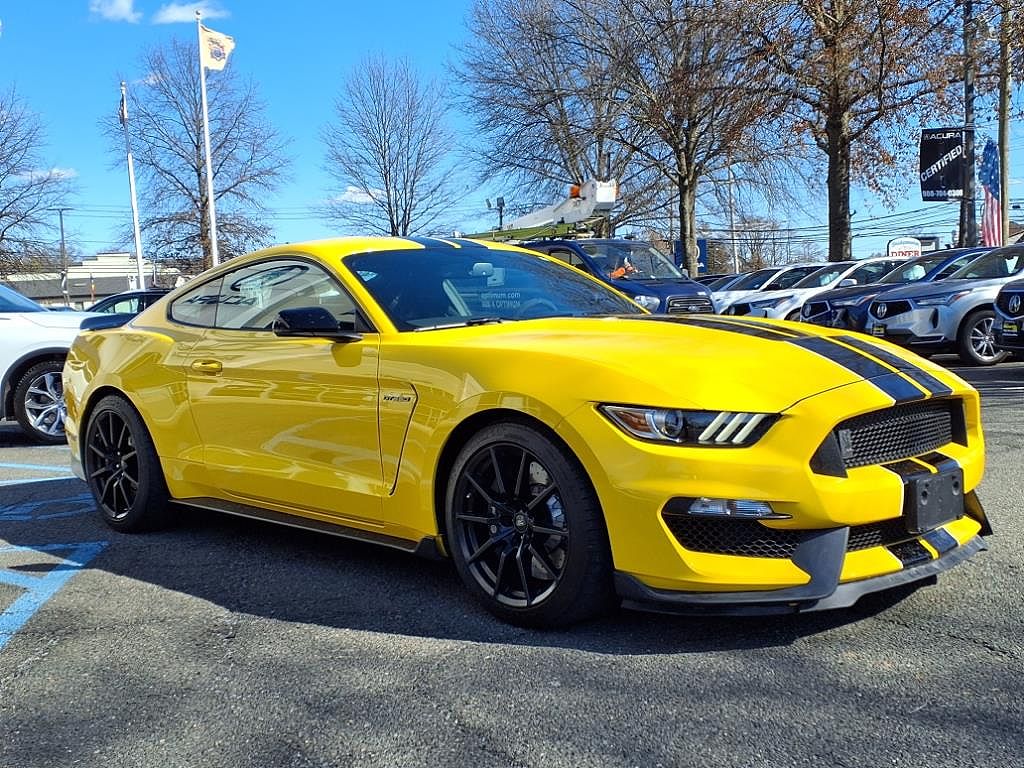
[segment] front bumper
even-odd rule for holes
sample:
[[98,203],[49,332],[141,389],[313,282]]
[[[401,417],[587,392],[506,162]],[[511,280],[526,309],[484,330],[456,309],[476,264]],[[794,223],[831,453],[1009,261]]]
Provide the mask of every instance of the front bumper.
[[1024,352],[1024,316],[1016,317],[1007,316],[997,308],[995,317],[994,330],[996,345],[999,349],[1014,352]]
[[793,561],[808,573],[810,579],[805,585],[764,592],[690,593],[651,588],[633,576],[618,571],[615,575],[615,587],[625,607],[668,613],[734,615],[760,615],[800,613],[850,607],[865,595],[927,580],[987,548],[979,535],[959,546],[942,528],[924,535],[924,541],[949,547],[934,558],[912,564],[899,571],[853,582],[839,584],[839,576],[847,542],[848,528],[839,528],[822,532],[802,545]]
[[827,327],[860,331],[864,329],[866,317],[866,307],[862,305],[835,306],[826,301],[805,303],[801,318],[802,321]]
[[880,319],[869,313],[864,332],[879,338],[883,338],[906,347],[939,351],[950,348],[955,345],[960,322],[967,312],[955,304],[953,306],[923,307],[915,307],[901,314]]

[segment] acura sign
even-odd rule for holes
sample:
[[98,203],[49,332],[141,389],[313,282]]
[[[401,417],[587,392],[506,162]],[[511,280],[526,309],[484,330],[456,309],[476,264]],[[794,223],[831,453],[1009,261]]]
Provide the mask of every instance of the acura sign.
[[964,178],[966,169],[964,148],[966,129],[959,128],[922,129],[920,141],[919,166],[922,199],[927,202],[936,201],[961,200],[964,194]]

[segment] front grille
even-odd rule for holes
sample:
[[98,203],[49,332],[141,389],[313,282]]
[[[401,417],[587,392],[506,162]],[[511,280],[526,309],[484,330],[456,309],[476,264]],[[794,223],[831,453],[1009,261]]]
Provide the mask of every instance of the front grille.
[[818,301],[814,302],[808,302],[803,309],[803,313],[804,317],[810,318],[829,313],[830,309],[830,304],[826,301]]
[[935,450],[951,442],[965,443],[962,402],[958,399],[942,399],[918,403],[903,404],[848,419],[840,423],[832,433],[838,442],[844,465],[847,469],[905,459]]
[[[880,302],[873,302],[870,308],[871,314],[880,319],[886,319],[911,311],[911,306],[909,301],[903,300],[898,301]],[[883,303],[886,308],[883,316],[879,311],[879,308]]]
[[[663,516],[671,532],[681,546],[690,551],[714,554],[777,559],[790,559],[800,544],[817,531],[773,529],[753,520],[723,519],[704,518],[666,512]],[[850,527],[847,546],[848,552],[905,542],[916,538],[906,530],[902,517],[890,520]]]
[[[1024,291],[1015,291],[1011,292],[1003,291],[998,296],[996,302],[997,307],[1007,316],[1016,317],[1024,317]],[[1013,296],[1019,297],[1019,305],[1016,312],[1011,312],[1009,307],[1010,301]]]
[[694,297],[678,296],[668,297],[667,304],[667,314],[690,313],[713,313],[715,310],[712,301],[705,297],[698,296]]

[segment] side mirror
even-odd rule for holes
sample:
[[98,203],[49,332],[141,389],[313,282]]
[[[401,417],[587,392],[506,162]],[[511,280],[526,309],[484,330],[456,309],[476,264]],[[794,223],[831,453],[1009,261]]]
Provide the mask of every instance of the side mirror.
[[272,329],[276,336],[287,337],[324,338],[343,343],[362,340],[362,334],[343,328],[330,312],[323,307],[313,306],[281,310],[276,317]]
[[846,287],[850,287],[858,285],[858,283],[855,279],[851,278],[845,278],[839,282],[838,287],[842,288]]

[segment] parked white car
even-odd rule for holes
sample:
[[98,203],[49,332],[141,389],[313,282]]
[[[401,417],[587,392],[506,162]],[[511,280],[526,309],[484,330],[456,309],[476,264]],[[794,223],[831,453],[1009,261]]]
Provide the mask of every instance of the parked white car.
[[765,293],[789,288],[802,279],[826,265],[822,262],[790,264],[762,269],[747,273],[737,280],[730,282],[725,290],[713,290],[712,295],[720,311],[732,304],[760,293]]
[[786,289],[756,293],[734,302],[720,310],[721,314],[746,315],[778,319],[799,320],[801,309],[805,301],[831,288],[870,284],[874,282],[904,262],[907,258],[878,257],[862,260],[830,263],[821,267]]
[[0,284],[0,419],[17,421],[26,434],[36,442],[54,444],[64,443],[65,410],[61,377],[65,358],[84,318],[95,316],[82,312],[50,311],[13,290]]

